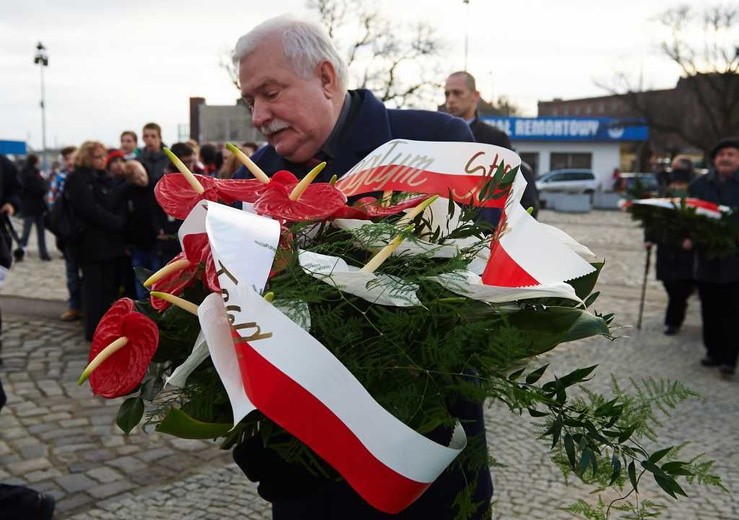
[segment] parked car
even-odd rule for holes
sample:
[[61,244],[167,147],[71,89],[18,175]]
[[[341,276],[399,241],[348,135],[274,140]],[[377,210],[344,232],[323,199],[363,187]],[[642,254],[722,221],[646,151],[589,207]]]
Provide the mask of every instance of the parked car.
[[547,195],[552,193],[589,194],[592,202],[592,196],[598,188],[598,182],[592,169],[561,169],[551,171],[543,174],[537,178],[536,185],[539,192],[541,207],[545,207]]
[[619,175],[618,191],[630,198],[638,199],[658,197],[659,192],[659,185],[656,177],[653,173],[625,172]]

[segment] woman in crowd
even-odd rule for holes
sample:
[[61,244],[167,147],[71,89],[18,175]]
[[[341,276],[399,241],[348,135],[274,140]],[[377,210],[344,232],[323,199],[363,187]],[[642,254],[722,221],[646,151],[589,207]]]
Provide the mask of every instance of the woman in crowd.
[[91,340],[96,327],[102,316],[119,295],[119,288],[121,259],[125,254],[125,244],[123,234],[126,221],[126,210],[122,186],[115,187],[115,181],[106,172],[107,151],[102,143],[95,141],[87,141],[79,148],[76,160],[76,168],[67,178],[65,190],[69,202],[75,214],[85,225],[85,230],[79,242],[74,247],[74,253],[78,258],[83,275],[82,294],[86,339]]

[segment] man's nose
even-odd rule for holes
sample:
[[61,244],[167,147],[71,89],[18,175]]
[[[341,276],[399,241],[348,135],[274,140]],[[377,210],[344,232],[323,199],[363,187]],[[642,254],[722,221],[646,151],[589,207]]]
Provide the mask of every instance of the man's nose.
[[272,118],[271,113],[265,104],[255,100],[251,110],[252,114],[252,125],[258,128],[262,126],[268,122]]

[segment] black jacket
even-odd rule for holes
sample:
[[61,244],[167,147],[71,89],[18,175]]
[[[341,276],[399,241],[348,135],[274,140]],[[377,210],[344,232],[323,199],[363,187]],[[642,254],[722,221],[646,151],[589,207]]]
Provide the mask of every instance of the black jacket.
[[81,263],[105,261],[122,257],[125,253],[125,244],[123,233],[126,220],[126,209],[123,197],[123,190],[115,187],[113,181],[104,170],[98,171],[80,167],[69,174],[66,180],[65,193],[76,216],[86,224],[85,236],[75,251]]
[[127,221],[125,235],[127,243],[139,249],[151,249],[156,245],[159,226],[157,224],[158,208],[152,188],[148,186],[142,187],[134,185],[125,185],[124,189],[127,214]]
[[19,197],[20,187],[18,171],[14,163],[5,156],[0,154],[0,206],[6,203],[10,203],[17,212],[20,207],[20,202]]
[[477,117],[469,124],[476,142],[490,144],[500,146],[508,149],[512,149],[512,145],[509,136],[501,130],[485,123]]
[[23,215],[29,217],[42,215],[46,210],[45,196],[48,190],[49,184],[47,180],[43,178],[39,169],[32,166],[25,166],[21,172],[20,177],[20,181],[22,186],[21,199],[21,211]]
[[153,188],[166,171],[166,168],[170,161],[169,159],[162,150],[150,152],[145,149],[143,149],[137,160],[142,163],[145,167],[149,176],[149,186]]
[[[739,207],[739,170],[735,172],[732,177],[725,181],[719,181],[716,172],[712,170],[696,179],[689,185],[689,196],[731,207],[735,212]],[[721,283],[735,282],[739,281],[739,252],[727,258],[707,258],[699,249],[696,253],[695,280],[704,282]],[[735,213],[734,217],[739,219],[739,214]]]

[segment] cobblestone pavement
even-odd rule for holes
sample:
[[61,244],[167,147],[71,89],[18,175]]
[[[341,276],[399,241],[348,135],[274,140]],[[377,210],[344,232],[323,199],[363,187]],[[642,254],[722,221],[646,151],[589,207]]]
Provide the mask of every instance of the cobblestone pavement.
[[[119,402],[92,398],[88,387],[78,387],[74,382],[86,359],[87,347],[76,324],[63,324],[52,319],[30,318],[16,313],[5,317],[2,376],[9,396],[8,406],[0,415],[0,482],[24,482],[58,497],[58,518],[81,519],[269,518],[268,505],[256,496],[255,489],[223,453],[207,443],[181,440],[137,430],[126,438],[111,424]],[[731,492],[739,489],[739,405],[737,380],[725,380],[697,364],[702,352],[697,298],[692,297],[685,326],[678,336],[663,336],[661,322],[665,302],[664,291],[650,273],[643,329],[623,328],[618,331],[623,337],[613,342],[599,338],[567,344],[531,362],[533,367],[550,363],[549,376],[592,364],[600,365],[589,387],[606,392],[613,378],[625,385],[645,377],[668,378],[686,383],[705,397],[684,403],[660,431],[660,446],[673,445],[688,439],[701,441],[684,449],[686,455],[704,452],[716,461],[716,469]],[[572,516],[558,508],[577,499],[596,500],[587,488],[573,483],[567,486],[547,455],[546,445],[531,440],[535,425],[494,403],[487,411],[488,441],[494,457],[506,467],[494,469],[496,519],[568,519]],[[616,313],[619,325],[635,324],[645,256],[641,245],[641,233],[622,213],[559,214],[544,210],[540,218],[563,229],[607,260],[598,287],[602,294],[594,306],[596,311]],[[739,502],[731,494],[707,487],[688,487],[689,498],[675,501],[657,496],[656,487],[648,482],[640,487],[642,499],[656,498],[670,506],[661,518],[679,520],[710,519],[739,519]],[[65,299],[62,260],[42,264],[31,252],[28,259],[14,268],[0,295],[21,295],[59,301]]]

